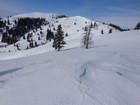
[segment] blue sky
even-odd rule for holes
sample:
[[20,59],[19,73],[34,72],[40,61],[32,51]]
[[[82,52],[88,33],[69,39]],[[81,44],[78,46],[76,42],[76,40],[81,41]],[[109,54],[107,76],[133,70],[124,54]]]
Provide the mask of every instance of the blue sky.
[[0,17],[4,17],[9,15],[13,15],[22,13],[37,12],[46,12],[53,13],[64,14],[70,16],[78,15],[83,16],[88,18],[92,18],[99,19],[105,17],[140,17],[140,0],[0,0]]

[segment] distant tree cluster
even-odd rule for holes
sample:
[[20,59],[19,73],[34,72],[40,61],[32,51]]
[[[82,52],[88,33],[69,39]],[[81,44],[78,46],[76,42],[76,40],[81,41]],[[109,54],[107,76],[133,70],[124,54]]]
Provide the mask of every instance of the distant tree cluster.
[[131,29],[122,29],[121,27],[114,24],[110,24],[108,25],[116,29],[116,30],[123,31],[127,31]]
[[38,28],[40,28],[42,24],[43,25],[45,23],[45,19],[41,18],[20,18],[17,23],[17,27],[20,27],[28,29],[28,31]]
[[[16,21],[15,19],[15,26],[11,28],[8,27],[10,26],[6,26],[6,28],[6,32],[4,32],[2,38],[2,42],[4,42],[10,44],[17,43],[15,42],[19,41],[22,36],[23,36],[25,40],[25,36],[24,35],[32,30],[33,30],[35,29],[36,31],[39,27],[41,30],[41,25],[45,24],[45,22],[46,20],[42,18],[20,18]],[[5,23],[4,23],[0,21],[0,27],[1,27],[5,26]],[[10,25],[10,22],[9,23]]]
[[60,15],[56,17],[56,19],[63,18],[67,18],[69,16],[64,15]]
[[1,20],[0,21],[0,28],[2,28],[6,27],[6,23]]

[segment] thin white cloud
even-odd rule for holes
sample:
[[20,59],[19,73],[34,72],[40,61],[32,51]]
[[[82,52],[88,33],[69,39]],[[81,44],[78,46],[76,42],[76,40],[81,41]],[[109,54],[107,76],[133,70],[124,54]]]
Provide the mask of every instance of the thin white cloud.
[[109,7],[110,10],[117,12],[124,13],[124,15],[127,15],[136,16],[140,15],[140,11],[135,9],[124,8],[114,7]]

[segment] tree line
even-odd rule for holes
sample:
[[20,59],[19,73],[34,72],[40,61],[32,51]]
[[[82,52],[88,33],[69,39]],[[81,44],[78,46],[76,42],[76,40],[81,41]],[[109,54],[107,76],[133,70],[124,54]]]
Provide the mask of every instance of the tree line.
[[41,28],[42,25],[45,24],[46,20],[43,18],[19,18],[18,20],[14,20],[15,26],[11,28],[9,26],[11,24],[8,20],[8,27],[7,25],[6,27],[6,22],[0,21],[0,28],[5,28],[5,30],[7,31],[3,32],[2,38],[2,42],[4,42],[8,44],[12,44],[15,43],[20,40],[20,38],[24,36],[24,35],[32,30],[38,30],[36,29]]

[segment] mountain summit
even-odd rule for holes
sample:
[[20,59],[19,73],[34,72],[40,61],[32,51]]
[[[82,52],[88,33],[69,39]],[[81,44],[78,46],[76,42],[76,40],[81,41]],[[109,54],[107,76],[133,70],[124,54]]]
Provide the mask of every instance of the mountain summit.
[[[82,37],[83,34],[87,28],[88,25],[92,23],[92,30],[91,30],[95,37],[96,36],[101,35],[105,34],[105,35],[110,33],[120,31],[104,23],[102,23],[79,16],[68,17],[68,16],[56,14],[54,13],[42,13],[34,12],[36,13],[31,13],[18,15],[14,16],[8,16],[7,18],[3,18],[0,20],[0,24],[1,34],[0,32],[1,39],[0,37],[1,41],[0,46],[3,46],[3,48],[1,48],[1,52],[13,52],[21,50],[26,50],[46,44],[50,44],[51,46],[52,40],[48,40],[47,38],[49,35],[49,31],[55,35],[58,25],[61,24],[63,30],[65,35],[65,38],[67,42],[66,48],[70,48],[80,46],[80,41]],[[73,40],[75,44],[73,47]],[[79,41],[75,40],[78,39],[79,39]],[[51,38],[53,39],[53,35]]]

